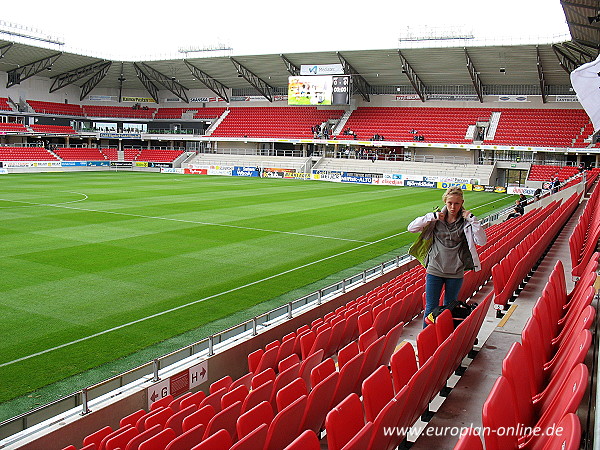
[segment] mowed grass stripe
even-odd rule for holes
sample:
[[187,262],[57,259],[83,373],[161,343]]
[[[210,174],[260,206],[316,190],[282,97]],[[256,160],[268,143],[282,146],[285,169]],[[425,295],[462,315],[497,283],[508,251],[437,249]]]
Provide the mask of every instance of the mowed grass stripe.
[[[406,245],[414,236],[400,235],[348,253],[357,243],[260,232],[255,230],[217,227],[139,217],[128,217],[63,208],[36,207],[32,208],[7,208],[0,210],[0,235],[10,236],[10,244],[0,244],[8,253],[0,257],[0,266],[8,270],[2,275],[17,280],[2,284],[1,303],[11,315],[0,322],[14,330],[9,341],[0,344],[0,364],[206,298],[228,291],[232,292],[60,350],[0,369],[5,386],[2,401],[131,353],[152,344],[278,296]],[[217,177],[174,177],[161,174],[89,173],[6,176],[0,179],[0,189],[10,188],[13,196],[23,186],[31,201],[35,190],[43,192],[44,202],[50,201],[47,192],[78,191],[90,197],[76,207],[193,221],[208,220],[237,225],[370,241],[378,240],[405,230],[409,220],[441,203],[441,191],[278,180],[258,180]],[[467,205],[476,206],[499,198],[495,194],[471,194]],[[244,206],[239,196],[251,202]]]

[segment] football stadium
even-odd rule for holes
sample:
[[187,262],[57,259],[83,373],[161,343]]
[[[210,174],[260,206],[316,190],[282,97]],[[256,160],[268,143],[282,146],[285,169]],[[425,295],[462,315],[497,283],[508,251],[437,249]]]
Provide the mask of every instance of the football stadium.
[[[480,44],[469,35],[433,30],[401,36],[397,48],[277,53],[234,54],[229,47],[180,50],[181,57],[118,60],[67,50],[61,39],[0,20],[0,231],[1,239],[0,449],[59,450],[207,450],[570,449],[600,449],[600,419],[596,418],[598,359],[597,320],[600,223],[600,0],[556,0],[569,28],[569,38],[550,42]],[[448,282],[431,305],[432,284],[445,251],[460,258],[458,285]]]

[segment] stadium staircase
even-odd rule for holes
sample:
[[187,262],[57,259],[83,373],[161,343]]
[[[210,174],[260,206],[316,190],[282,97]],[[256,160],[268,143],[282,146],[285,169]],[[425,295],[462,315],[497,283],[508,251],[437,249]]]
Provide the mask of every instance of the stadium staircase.
[[230,112],[230,110],[226,109],[219,117],[217,120],[212,123],[206,131],[205,135],[207,136],[211,136],[214,130],[223,122]]

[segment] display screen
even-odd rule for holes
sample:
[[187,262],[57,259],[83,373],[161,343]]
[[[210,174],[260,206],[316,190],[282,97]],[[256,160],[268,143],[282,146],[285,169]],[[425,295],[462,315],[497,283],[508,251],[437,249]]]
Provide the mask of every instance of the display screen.
[[288,93],[288,105],[336,105],[349,104],[350,92],[350,76],[289,76]]

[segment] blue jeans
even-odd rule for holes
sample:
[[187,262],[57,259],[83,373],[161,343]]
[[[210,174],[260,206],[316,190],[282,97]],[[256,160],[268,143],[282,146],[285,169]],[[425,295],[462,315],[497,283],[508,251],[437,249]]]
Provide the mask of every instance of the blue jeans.
[[[426,274],[426,304],[424,318],[437,306],[439,306],[440,297],[441,295],[442,287],[445,286],[444,305],[449,305],[452,301],[457,300],[459,292],[463,282],[463,278],[444,278],[429,274]],[[424,321],[424,328],[426,325]]]

